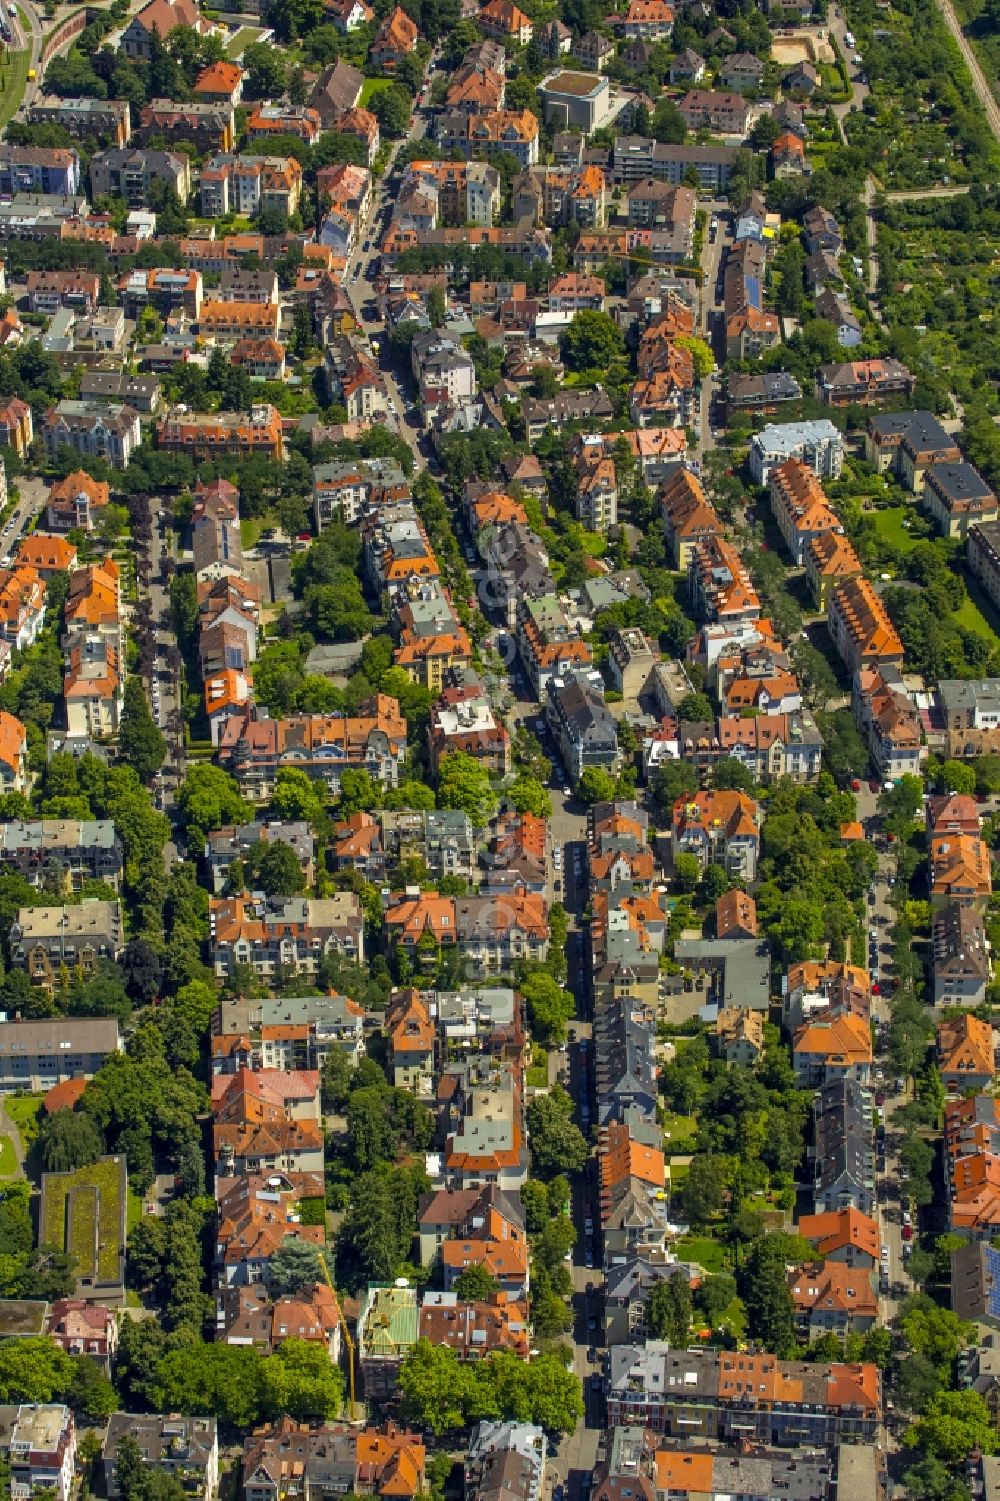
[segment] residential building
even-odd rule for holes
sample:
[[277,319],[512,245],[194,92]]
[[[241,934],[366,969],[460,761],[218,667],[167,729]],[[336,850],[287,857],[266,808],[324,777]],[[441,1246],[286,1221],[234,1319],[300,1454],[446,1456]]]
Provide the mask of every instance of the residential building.
[[907,367],[893,357],[887,357],[821,366],[817,373],[816,396],[822,403],[829,406],[870,405],[900,396],[911,397],[917,381]]
[[952,1232],[962,1234],[975,1241],[993,1241],[1000,1227],[1000,1106],[992,1096],[981,1094],[967,1099],[947,1101],[944,1112],[944,1176],[949,1209],[948,1226]]
[[816,1089],[839,1079],[849,1079],[863,1085],[869,1082],[873,1058],[870,1026],[867,1021],[853,1014],[819,1013],[797,1030],[793,1038],[792,1057],[797,1084],[801,1088]]
[[230,213],[253,216],[267,210],[274,210],[289,217],[297,212],[302,194],[302,168],[294,157],[247,155],[216,154],[203,164],[199,181],[201,212],[206,217],[222,217]]
[[116,960],[124,945],[120,902],[85,897],[79,905],[21,908],[10,932],[10,955],[13,966],[27,972],[33,983],[52,988],[57,982],[60,970],[78,968],[87,973],[93,972],[99,960]]
[[355,1067],[364,1055],[363,1008],[353,1000],[334,994],[296,998],[266,998],[262,999],[222,998],[212,1021],[212,1074],[232,1074],[243,1068],[294,1071],[320,1070],[332,1050],[342,1052]]
[[976,1007],[984,1002],[991,975],[991,964],[982,915],[966,903],[952,902],[939,909],[934,918],[932,933],[932,977],[934,1006]]
[[341,58],[330,64],[320,73],[309,102],[319,113],[323,130],[336,129],[338,120],[358,107],[364,83],[364,74]]
[[860,576],[840,583],[830,593],[827,614],[827,621],[834,644],[846,667],[853,674],[863,667],[901,666],[904,656],[903,645],[881,598],[867,579]]
[[840,1210],[800,1216],[797,1226],[797,1233],[814,1244],[819,1258],[827,1265],[838,1261],[850,1268],[859,1268],[869,1275],[879,1268],[881,1235],[879,1225],[872,1219],[851,1205]]
[[805,549],[806,577],[814,600],[819,611],[827,611],[831,591],[841,583],[858,578],[863,572],[862,565],[853,547],[838,525],[837,529],[815,535],[808,539]]
[[635,628],[623,628],[614,632],[610,640],[607,664],[612,687],[623,695],[626,700],[638,700],[646,689],[654,666],[659,660],[659,653],[642,631]]
[[749,574],[735,546],[719,535],[710,535],[693,546],[688,572],[688,579],[691,601],[698,616],[708,622],[719,622],[728,625],[759,619],[761,611],[760,603]]
[[243,69],[236,63],[223,58],[205,66],[198,76],[193,87],[193,91],[197,98],[204,101],[228,104],[235,108],[242,100]]
[[97,1363],[108,1375],[118,1341],[118,1318],[116,1312],[105,1306],[74,1298],[61,1298],[54,1301],[47,1313],[45,1331],[51,1341],[66,1353],[75,1356],[85,1356]]
[[735,52],[725,59],[719,71],[719,80],[725,89],[739,92],[754,91],[760,88],[764,73],[764,64],[756,55],[746,52]]
[[429,415],[451,408],[475,396],[477,387],[474,363],[457,342],[445,334],[429,330],[415,335],[411,345],[411,366],[425,411]]
[[236,777],[243,795],[257,802],[269,802],[280,765],[302,769],[313,780],[324,780],[332,791],[338,787],[341,773],[347,766],[365,769],[384,786],[396,786],[404,762],[407,743],[406,725],[396,700],[379,694],[352,716],[300,715],[282,719],[258,718],[252,715],[229,724],[220,739],[220,763]]
[[327,953],[338,953],[360,964],[364,957],[364,933],[360,901],[353,892],[343,892],[332,898],[312,899],[301,897],[252,899],[247,897],[213,899],[210,904],[210,945],[213,966],[218,977],[225,978],[236,964],[249,964],[262,979],[274,978],[287,970],[316,974],[321,960]]
[[125,146],[131,135],[129,103],[125,100],[101,100],[93,98],[61,98],[43,95],[37,98],[28,106],[27,117],[29,124],[56,124],[62,126],[73,138],[91,140],[105,136],[114,146]]
[[[281,418],[276,408],[268,404],[252,406],[249,414],[240,412],[206,415],[173,411],[158,422],[156,429],[157,446],[168,452],[184,453],[195,459],[210,459],[237,454],[255,453],[279,461],[284,453]],[[227,308],[240,308],[241,304],[219,304]]]
[[755,878],[760,845],[760,810],[758,804],[745,793],[724,791],[700,791],[692,796],[679,798],[674,805],[672,813],[672,851],[674,860],[679,853],[694,854],[704,870],[710,864],[719,864],[731,877],[751,883]]
[[469,974],[479,979],[492,974],[510,973],[519,961],[543,962],[548,953],[549,931],[546,899],[539,894],[517,890],[499,899],[496,894],[458,899],[455,909],[457,947],[467,963]]
[[678,107],[686,125],[693,131],[706,128],[723,135],[733,135],[743,137],[746,133],[749,116],[749,105],[741,95],[730,90],[715,91],[696,88],[688,91],[679,102]]
[[540,1501],[546,1474],[546,1438],[543,1429],[525,1423],[509,1422],[480,1422],[472,1432],[464,1467],[464,1496],[482,1501]]
[[31,406],[17,397],[9,397],[0,402],[0,445],[10,447],[19,458],[24,459],[33,440],[34,434]]
[[949,900],[972,904],[980,904],[988,900],[992,892],[990,851],[978,834],[937,834],[930,837],[930,888],[932,900]]
[[507,1351],[527,1362],[530,1352],[528,1306],[509,1301],[503,1291],[495,1293],[487,1302],[459,1303],[456,1293],[427,1291],[424,1295],[419,1314],[419,1337],[439,1346],[453,1350],[461,1361],[466,1362],[482,1359],[495,1351]]
[[557,597],[551,593],[538,598],[520,601],[516,636],[519,656],[535,697],[541,702],[546,702],[549,682],[556,676],[565,676],[572,670],[589,668],[592,661],[590,649],[570,623]]
[[88,737],[93,740],[110,740],[118,733],[123,703],[123,675],[119,648],[101,636],[76,637],[69,647],[67,669],[62,683],[68,729],[72,736]]
[[924,474],[923,503],[941,532],[946,538],[967,540],[971,526],[996,522],[1000,517],[1000,505],[994,493],[970,463],[937,463],[929,467]]
[[47,454],[54,459],[62,448],[69,448],[82,457],[102,458],[114,468],[123,469],[127,468],[133,453],[141,441],[140,419],[137,411],[126,405],[80,400],[64,399],[47,411],[43,420],[42,436]]
[[868,1217],[875,1212],[875,1166],[870,1095],[867,1088],[850,1078],[834,1078],[820,1087],[814,1101],[814,1125],[812,1154],[814,1167],[813,1206],[815,1213],[844,1210],[852,1206]]
[[99,1464],[105,1495],[112,1501],[121,1501],[122,1493],[118,1485],[117,1456],[122,1439],[127,1435],[137,1443],[143,1460],[146,1464],[175,1478],[193,1501],[212,1501],[218,1490],[219,1473],[217,1425],[215,1418],[174,1415],[117,1413],[111,1416],[100,1453]]
[[742,1068],[751,1068],[763,1054],[764,1048],[763,1021],[759,1013],[736,1007],[720,1009],[716,1019],[715,1030],[716,1047],[729,1066],[735,1065]]
[[9,1467],[11,1496],[27,1501],[34,1497],[51,1496],[57,1501],[70,1501],[75,1482],[76,1434],[72,1411],[65,1404],[20,1404],[0,1406],[0,1455]]
[[721,536],[722,528],[716,512],[705,496],[700,477],[687,468],[681,467],[674,471],[660,489],[659,496],[665,536],[675,569],[685,571],[690,569],[695,553],[699,546]]
[[726,187],[737,160],[737,147],[704,143],[666,144],[649,137],[617,136],[614,147],[613,165],[616,178],[629,183],[648,175],[662,178],[671,183],[683,183],[688,172],[693,170],[698,176],[700,189],[717,192]]
[[842,437],[837,428],[827,419],[768,425],[752,438],[750,448],[750,468],[754,483],[768,485],[772,470],[790,459],[800,459],[820,478],[837,478],[842,470],[844,452]]
[[203,102],[180,103],[164,99],[154,99],[141,109],[138,139],[144,146],[163,139],[168,147],[173,143],[193,143],[202,153],[232,150],[235,138],[235,122],[233,109],[231,105]]
[[0,192],[10,196],[25,193],[73,196],[80,191],[80,163],[78,154],[74,149],[61,147],[18,146],[5,141],[0,147]]
[[10,649],[24,650],[36,640],[44,623],[46,588],[36,569],[18,565],[10,569],[0,569],[0,637]]
[[945,1088],[951,1093],[985,1092],[992,1088],[996,1077],[995,1042],[993,1027],[989,1022],[981,1020],[970,1012],[964,1012],[958,1016],[938,1023],[936,1039],[939,1072]]
[[118,889],[123,869],[123,847],[112,820],[43,819],[29,822],[14,820],[0,825],[0,872],[23,875],[35,888],[51,890],[56,883],[62,884],[68,894],[79,891],[86,880],[97,880]]
[[897,474],[904,486],[915,493],[921,492],[926,470],[936,464],[962,464],[963,456],[954,439],[929,411],[917,410],[892,413],[874,414],[868,418],[865,443],[865,457],[881,472],[891,471]]
[[734,887],[717,900],[715,910],[716,937],[720,939],[740,938],[755,939],[758,935],[758,925],[756,905],[752,897],[738,887]]
[[42,1093],[67,1080],[92,1078],[123,1045],[116,1018],[66,1018],[7,1021],[0,1030],[0,1092]]
[[61,307],[71,308],[91,314],[96,308],[100,299],[100,277],[95,273],[79,270],[53,270],[49,271],[29,271],[26,278],[30,311],[53,314]]
[[496,38],[501,41],[512,41],[521,46],[526,46],[533,36],[532,20],[511,0],[486,0],[475,17],[477,24],[484,35]]
[[316,1501],[346,1492],[415,1501],[426,1489],[426,1450],[418,1435],[399,1429],[392,1421],[383,1428],[352,1429],[346,1425],[301,1426],[284,1415],[276,1425],[259,1430],[245,1440],[243,1455],[243,1501],[283,1501],[288,1494],[288,1473],[292,1469],[296,1477],[296,1491],[303,1501]]
[[808,1343],[829,1333],[843,1337],[852,1333],[863,1333],[874,1326],[878,1317],[878,1302],[872,1287],[871,1274],[862,1268],[851,1268],[838,1260],[826,1262],[808,1263],[795,1269],[789,1276],[788,1281],[794,1305],[796,1322],[800,1336]]
[[150,0],[132,17],[121,36],[120,47],[126,58],[148,62],[151,56],[152,36],[154,30],[163,42],[176,26],[189,26],[201,33],[203,26],[200,12],[194,0]]
[[249,115],[246,126],[249,141],[265,140],[277,136],[294,135],[300,137],[306,145],[315,145],[321,130],[321,122],[317,111],[306,105],[293,106],[289,104],[263,104],[257,106]]
[[800,459],[792,458],[770,470],[769,481],[771,506],[778,528],[796,566],[802,566],[806,560],[807,549],[813,541],[843,531],[840,520],[831,509],[814,471]]
[[373,1284],[369,1286],[358,1317],[357,1332],[358,1358],[363,1376],[365,1396],[368,1402],[391,1401],[397,1392],[399,1370],[403,1360],[416,1343],[419,1336],[419,1309],[417,1291],[405,1283],[393,1285]]
[[673,1350],[661,1341],[647,1341],[645,1346],[627,1345],[612,1349],[607,1394],[608,1426],[641,1425],[666,1436],[725,1441],[746,1440],[795,1446],[825,1445],[845,1439],[873,1442],[881,1416],[882,1396],[879,1370],[873,1365],[786,1362],[772,1355],[735,1352]]
[[547,687],[547,720],[556,743],[563,766],[570,781],[575,785],[585,770],[592,768],[615,772],[618,762],[618,742],[616,722],[605,702],[601,686],[595,686],[584,674],[573,674],[564,678],[557,676],[549,679]]
[[392,11],[386,15],[369,50],[372,61],[384,72],[393,73],[401,61],[413,51],[419,36],[418,27],[400,6],[396,5]]
[[90,162],[91,191],[94,196],[111,196],[124,199],[131,209],[149,207],[149,193],[152,183],[161,183],[175,192],[181,204],[187,203],[191,188],[190,164],[186,155],[169,151],[134,149],[125,147],[96,154]]
[[991,603],[996,607],[1000,607],[1000,522],[981,522],[969,526],[967,537],[967,559],[970,572],[981,586]]
[[919,775],[921,766],[927,755],[919,714],[897,667],[888,665],[880,668],[862,669],[854,675],[854,713],[856,722],[882,780],[895,780],[904,775]]
[[[235,1166],[238,1154],[242,1170],[234,1177],[219,1177],[216,1182],[215,1275],[219,1290],[244,1286],[269,1286],[272,1277],[271,1260],[290,1237],[319,1248],[324,1240],[322,1226],[302,1224],[302,1201],[323,1198],[322,1135],[314,1121],[288,1121],[282,1111],[272,1109],[255,1128],[245,1121],[226,1127],[220,1144],[220,1164]],[[303,1151],[320,1166],[316,1172],[288,1168],[287,1163],[301,1163]],[[250,1159],[267,1166],[250,1172],[243,1165]]]
[[212,888],[216,895],[221,894],[226,884],[232,863],[246,859],[250,851],[269,844],[279,844],[291,849],[299,862],[304,886],[309,887],[314,884],[316,842],[309,825],[303,821],[257,821],[238,826],[227,826],[209,833],[203,854],[211,872]]

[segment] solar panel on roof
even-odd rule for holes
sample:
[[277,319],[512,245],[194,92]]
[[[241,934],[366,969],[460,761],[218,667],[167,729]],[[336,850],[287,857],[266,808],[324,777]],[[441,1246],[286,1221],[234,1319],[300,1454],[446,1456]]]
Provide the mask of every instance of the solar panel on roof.
[[987,1290],[987,1305],[990,1316],[995,1318],[1000,1316],[1000,1253],[989,1245],[985,1250],[986,1268],[989,1275],[989,1280]]
[[759,310],[761,306],[761,287],[759,279],[754,277],[747,277],[745,281],[745,289],[748,303],[752,307]]

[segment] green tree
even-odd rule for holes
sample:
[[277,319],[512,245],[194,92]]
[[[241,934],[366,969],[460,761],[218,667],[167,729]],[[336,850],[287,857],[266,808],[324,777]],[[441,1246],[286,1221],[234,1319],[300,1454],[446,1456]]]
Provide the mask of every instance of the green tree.
[[533,1173],[544,1181],[559,1174],[581,1172],[588,1157],[587,1143],[572,1119],[573,1100],[561,1086],[557,1085],[547,1094],[535,1096],[528,1107],[527,1118]]
[[4,1403],[31,1403],[46,1404],[64,1398],[70,1389],[75,1365],[74,1359],[43,1336],[0,1341],[0,1400]]
[[65,1172],[97,1162],[105,1148],[101,1131],[90,1115],[63,1108],[44,1118],[39,1129],[37,1147],[45,1172]]
[[274,840],[257,845],[250,853],[247,863],[252,871],[254,886],[259,888],[268,896],[293,896],[305,888],[305,879],[298,857],[292,847],[282,841]]
[[218,767],[202,763],[191,766],[177,794],[176,804],[184,829],[192,833],[195,842],[203,842],[203,835],[229,824],[245,822],[252,816],[252,809],[241,798],[238,786],[234,779]]
[[688,1341],[693,1309],[693,1300],[689,1282],[682,1272],[676,1271],[666,1280],[657,1282],[652,1291],[649,1302],[649,1323],[655,1337],[667,1340],[673,1348],[684,1348]]
[[290,821],[304,820],[314,828],[322,824],[326,817],[326,808],[322,783],[313,782],[304,772],[295,768],[283,767],[278,770],[271,802],[271,809],[278,817]]
[[699,1153],[692,1158],[688,1172],[681,1185],[679,1195],[684,1218],[694,1227],[703,1227],[721,1212],[723,1201],[723,1181],[720,1161],[712,1155]]
[[695,891],[701,877],[701,865],[696,855],[682,851],[675,856],[673,881],[674,889],[679,892],[688,893]]
[[677,760],[669,760],[660,764],[654,773],[652,789],[655,802],[662,811],[669,813],[677,799],[697,792],[700,784],[697,772],[689,762]]
[[959,1466],[975,1447],[985,1454],[996,1454],[1000,1441],[984,1398],[974,1389],[965,1390],[940,1392],[932,1398],[923,1414],[907,1432],[906,1441],[925,1455],[951,1466]]
[[490,783],[489,773],[477,759],[463,752],[453,752],[442,757],[439,770],[438,803],[440,807],[462,809],[476,828],[485,826],[496,811],[498,804],[498,798]]
[[795,1350],[795,1309],[785,1267],[785,1245],[780,1236],[764,1236],[753,1243],[740,1269],[738,1280],[739,1291],[747,1312],[747,1329],[750,1337],[761,1342],[764,1348],[785,1359]]
[[270,1260],[270,1284],[274,1292],[281,1295],[297,1292],[300,1288],[309,1287],[324,1277],[321,1253],[314,1243],[294,1235],[287,1235]]
[[541,781],[529,775],[519,775],[506,791],[505,795],[516,810],[520,813],[530,813],[540,818],[549,819],[552,813],[551,798],[548,790]]
[[608,314],[594,310],[584,310],[576,313],[559,341],[564,361],[568,368],[575,371],[594,369],[606,372],[615,361],[622,358],[624,351],[623,332]]
[[702,338],[691,335],[680,335],[673,341],[680,347],[686,349],[691,353],[694,364],[695,379],[700,382],[708,378],[715,366],[715,361],[711,348]]
[[532,1035],[535,1039],[546,1045],[556,1044],[564,1039],[566,1023],[575,1016],[575,1000],[571,993],[561,987],[552,975],[542,969],[522,975],[520,989],[526,1004]]
[[615,796],[617,784],[612,774],[606,770],[591,767],[584,770],[577,784],[576,795],[589,806],[613,800]]
[[697,722],[712,721],[714,717],[711,702],[706,694],[702,692],[693,692],[686,695],[677,706],[677,719],[682,722]]
[[412,106],[410,97],[402,86],[395,84],[376,93],[371,100],[371,110],[376,116],[383,135],[392,139],[400,139],[405,136],[409,128]]
[[86,1356],[81,1356],[76,1359],[73,1375],[68,1394],[68,1400],[75,1413],[91,1424],[104,1424],[119,1407],[117,1394],[112,1383],[97,1362]]
[[499,1284],[482,1262],[473,1262],[462,1271],[454,1281],[452,1288],[459,1300],[465,1302],[489,1302],[499,1289]]
[[167,742],[155,723],[147,703],[144,687],[138,675],[133,673],[126,679],[119,733],[119,752],[123,759],[136,770],[144,783],[148,783],[162,767],[167,755]]

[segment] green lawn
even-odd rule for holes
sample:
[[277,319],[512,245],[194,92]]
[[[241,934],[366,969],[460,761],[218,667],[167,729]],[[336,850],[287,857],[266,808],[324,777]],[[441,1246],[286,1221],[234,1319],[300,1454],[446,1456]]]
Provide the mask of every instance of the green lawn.
[[17,1171],[17,1160],[13,1144],[8,1136],[2,1135],[0,1139],[0,1178],[8,1178],[14,1176]]
[[133,1229],[143,1218],[143,1199],[129,1186],[127,1191],[126,1222],[127,1233],[130,1234]]
[[22,102],[27,83],[27,79],[30,63],[30,48],[15,52],[4,51],[2,64],[0,68],[0,128],[6,126]]
[[682,1115],[672,1112],[666,1112],[663,1122],[664,1139],[669,1151],[674,1149],[674,1144],[681,1142],[688,1142],[694,1139],[697,1129],[697,1123],[694,1117]]
[[882,509],[871,513],[878,535],[898,551],[904,554],[912,549],[914,542],[908,531],[903,525],[903,521],[912,515],[911,508],[904,506]]
[[534,1065],[527,1070],[527,1082],[529,1087],[540,1089],[545,1089],[548,1085],[548,1072],[546,1066]]
[[707,1237],[687,1236],[677,1241],[673,1247],[678,1259],[695,1261],[711,1274],[728,1271],[729,1267],[724,1248],[719,1242]]
[[374,77],[366,79],[363,85],[360,98],[360,107],[369,108],[369,103],[375,93],[383,91],[392,85],[393,80],[385,77]]
[[261,517],[245,518],[240,520],[241,539],[244,549],[252,548],[256,543],[262,531],[275,524],[274,520],[265,515]]
[[15,1124],[21,1136],[23,1144],[26,1150],[38,1134],[38,1120],[43,1104],[44,1096],[40,1094],[10,1097],[5,1099],[4,1104],[7,1115]]
[[231,60],[235,60],[239,58],[246,47],[258,40],[262,33],[262,29],[253,27],[241,27],[232,38],[225,50],[226,57]]
[[985,637],[994,644],[1000,644],[995,631],[973,600],[969,597],[960,610],[954,612],[952,617],[957,624],[965,629],[975,632]]

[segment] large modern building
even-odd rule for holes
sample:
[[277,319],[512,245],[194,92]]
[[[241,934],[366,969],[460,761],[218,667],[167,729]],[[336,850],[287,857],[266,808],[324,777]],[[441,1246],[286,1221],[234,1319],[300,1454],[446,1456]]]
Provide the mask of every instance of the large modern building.
[[539,86],[544,118],[558,129],[577,127],[587,135],[605,123],[611,111],[610,83],[603,75],[574,71],[558,70],[545,78]]
[[91,1078],[122,1045],[118,1021],[112,1017],[75,1018],[61,1017],[29,1020],[5,1020],[0,1028],[0,1093],[15,1091],[42,1093],[67,1080]]

